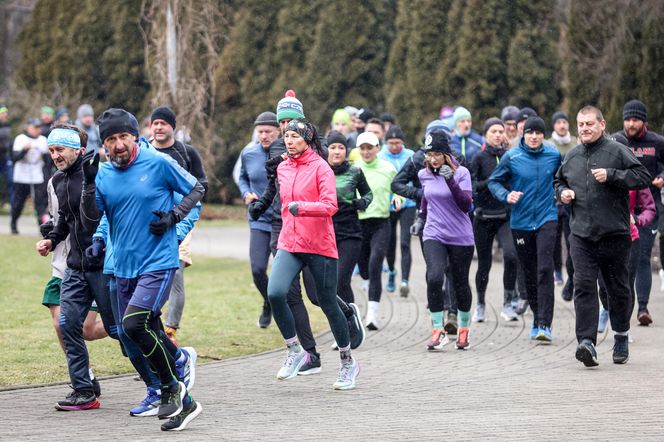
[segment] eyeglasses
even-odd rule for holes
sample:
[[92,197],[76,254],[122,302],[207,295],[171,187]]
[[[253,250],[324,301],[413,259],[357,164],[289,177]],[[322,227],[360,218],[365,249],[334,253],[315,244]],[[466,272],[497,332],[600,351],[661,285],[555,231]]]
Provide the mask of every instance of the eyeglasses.
[[426,152],[425,155],[426,158],[440,158],[444,157],[445,154],[442,152],[432,151],[434,152]]

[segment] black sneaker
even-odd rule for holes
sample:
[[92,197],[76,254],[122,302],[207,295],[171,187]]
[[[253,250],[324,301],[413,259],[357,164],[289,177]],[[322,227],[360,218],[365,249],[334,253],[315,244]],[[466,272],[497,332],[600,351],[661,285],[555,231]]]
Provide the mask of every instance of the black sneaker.
[[613,362],[616,364],[625,364],[629,358],[628,339],[628,335],[615,335],[614,341],[613,352]]
[[265,301],[262,312],[258,320],[258,326],[261,328],[267,328],[271,323],[272,318],[271,307],[269,303]]
[[353,315],[348,319],[348,323],[350,336],[350,341],[351,349],[355,349],[362,345],[366,335],[365,329],[360,318],[360,313],[359,309],[357,305],[353,303],[348,303],[348,306],[353,310]]
[[83,390],[73,390],[66,398],[65,400],[57,402],[54,409],[61,411],[74,411],[92,409],[96,409],[100,407],[100,403],[95,395],[93,391]]
[[303,364],[300,368],[297,374],[305,376],[320,373],[322,369],[321,365],[320,356],[318,353],[309,352],[309,356],[308,361]]
[[583,363],[587,367],[591,367],[598,366],[597,355],[595,348],[592,342],[588,339],[583,339],[578,345],[576,351],[576,359]]
[[17,226],[15,222],[11,222],[10,227],[12,236],[13,235],[18,235],[19,233],[17,229]]
[[190,422],[200,414],[202,410],[202,406],[192,398],[189,407],[187,407],[179,414],[169,419],[168,421],[161,425],[161,431],[179,431],[184,430],[189,422]]
[[187,393],[186,388],[182,382],[178,382],[176,387],[170,389],[162,388],[162,401],[159,407],[158,418],[161,419],[171,418],[180,414],[183,408],[183,399]]
[[93,389],[93,391],[96,397],[100,397],[101,395],[101,391],[100,384],[96,377],[92,379]]

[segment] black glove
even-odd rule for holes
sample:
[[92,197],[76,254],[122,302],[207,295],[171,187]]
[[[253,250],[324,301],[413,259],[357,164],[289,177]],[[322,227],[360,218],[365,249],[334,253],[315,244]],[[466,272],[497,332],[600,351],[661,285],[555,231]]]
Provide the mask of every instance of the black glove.
[[284,161],[284,157],[283,159],[281,155],[274,157],[266,161],[265,166],[269,178],[270,178],[276,175],[276,171],[279,164]]
[[149,226],[150,232],[155,235],[160,236],[164,234],[169,228],[173,226],[179,222],[178,216],[176,215],[174,211],[164,212],[159,210],[151,212],[156,216],[160,218],[159,220],[151,222]]
[[39,226],[40,233],[45,240],[46,238],[50,232],[54,229],[54,224],[52,220],[49,220]]
[[298,216],[298,203],[296,202],[290,202],[288,205],[288,209],[291,214],[296,217]]
[[410,234],[414,236],[421,236],[425,223],[425,221],[421,218],[419,217],[418,216],[412,226],[411,224],[410,230]]
[[364,211],[366,208],[366,204],[365,200],[364,200],[360,198],[352,200],[352,204],[355,209],[359,211]]
[[85,254],[86,258],[91,259],[97,259],[104,255],[105,243],[101,237],[93,237],[92,245],[85,249]]
[[95,153],[94,150],[91,150],[85,154],[83,158],[83,166],[82,164],[84,179],[84,183],[94,183],[98,170],[99,163],[100,157],[99,153]]
[[263,202],[259,200],[255,200],[249,204],[248,208],[248,212],[251,218],[251,219],[255,221],[259,219],[262,214],[268,209]]

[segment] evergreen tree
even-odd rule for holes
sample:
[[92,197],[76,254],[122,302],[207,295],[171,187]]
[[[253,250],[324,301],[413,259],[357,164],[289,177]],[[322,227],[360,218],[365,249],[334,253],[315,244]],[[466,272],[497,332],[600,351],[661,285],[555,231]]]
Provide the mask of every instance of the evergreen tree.
[[660,11],[654,11],[652,15],[647,19],[643,26],[641,49],[641,62],[637,67],[636,77],[641,98],[647,106],[650,129],[660,133],[664,120],[664,86],[662,82],[664,75],[664,47],[662,43],[664,39],[664,20]]
[[517,31],[510,44],[508,56],[508,84],[510,93],[509,102],[520,107],[527,105],[534,108],[541,116],[549,116],[559,108],[562,97],[559,85],[562,77],[562,67],[557,47],[559,33],[558,24],[555,20],[554,5],[547,0],[522,0],[515,2],[518,13]]
[[461,47],[459,41],[459,35],[463,21],[464,13],[467,6],[467,0],[457,0],[451,2],[448,14],[447,23],[444,40],[445,54],[438,72],[438,78],[437,83],[441,85],[442,89],[441,101],[444,104],[456,105],[462,97],[462,92],[465,86],[465,80],[459,68]]

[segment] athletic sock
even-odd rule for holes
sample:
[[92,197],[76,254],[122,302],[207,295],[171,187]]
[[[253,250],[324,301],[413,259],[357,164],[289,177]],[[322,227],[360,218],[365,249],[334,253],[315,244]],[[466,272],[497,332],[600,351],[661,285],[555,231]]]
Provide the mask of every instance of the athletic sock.
[[286,346],[290,348],[293,345],[299,345],[298,339],[297,336],[294,336],[294,337],[287,339],[285,339]]
[[459,326],[462,327],[468,327],[470,323],[471,316],[470,311],[466,311],[458,310]]
[[624,331],[626,332],[615,332],[615,335],[618,336],[628,336],[628,331]]
[[430,315],[431,315],[432,327],[437,329],[442,330],[443,326],[443,313],[442,311],[440,312],[431,312]]
[[352,358],[351,353],[350,345],[348,345],[348,346],[340,348],[339,347],[339,351],[340,357],[342,361],[349,360]]

